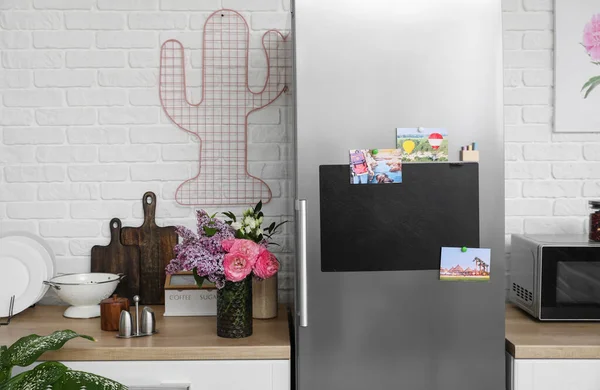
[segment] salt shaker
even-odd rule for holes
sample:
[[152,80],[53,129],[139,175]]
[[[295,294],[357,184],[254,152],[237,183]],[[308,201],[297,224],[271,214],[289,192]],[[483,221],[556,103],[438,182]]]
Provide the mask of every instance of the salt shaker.
[[133,331],[132,318],[130,312],[123,310],[120,315],[119,327],[119,331],[118,338],[128,338],[133,337]]

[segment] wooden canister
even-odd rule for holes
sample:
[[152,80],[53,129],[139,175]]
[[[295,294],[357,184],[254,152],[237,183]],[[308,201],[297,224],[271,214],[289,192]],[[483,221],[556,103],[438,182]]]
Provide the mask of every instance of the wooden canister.
[[104,300],[100,303],[101,315],[101,329],[104,331],[118,331],[119,325],[120,314],[122,310],[129,311],[130,306],[128,298],[119,297],[115,294],[110,298]]

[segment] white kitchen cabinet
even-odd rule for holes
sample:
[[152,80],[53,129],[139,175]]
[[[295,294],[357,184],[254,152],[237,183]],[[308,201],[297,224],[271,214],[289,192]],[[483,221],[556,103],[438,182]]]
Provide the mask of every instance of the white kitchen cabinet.
[[[290,390],[290,360],[245,360],[193,361],[172,361],[92,361],[70,362],[63,361],[64,364],[75,370],[90,372],[113,379],[130,387],[134,390],[181,390],[187,389],[194,390],[231,390],[235,389],[250,390]],[[22,372],[23,368],[15,368],[14,374]]]
[[600,359],[515,359],[507,353],[507,390],[596,390],[600,389]]
[[566,322],[538,321],[509,303],[506,307],[506,364],[507,382],[506,389],[511,390],[600,390],[600,322]]

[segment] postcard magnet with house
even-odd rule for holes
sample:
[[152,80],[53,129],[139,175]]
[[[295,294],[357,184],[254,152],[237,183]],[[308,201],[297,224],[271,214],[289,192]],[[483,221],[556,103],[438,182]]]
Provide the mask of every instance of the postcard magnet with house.
[[471,281],[476,282],[489,281],[490,277],[491,250],[486,248],[447,247],[442,247],[441,252],[440,277],[440,281]]

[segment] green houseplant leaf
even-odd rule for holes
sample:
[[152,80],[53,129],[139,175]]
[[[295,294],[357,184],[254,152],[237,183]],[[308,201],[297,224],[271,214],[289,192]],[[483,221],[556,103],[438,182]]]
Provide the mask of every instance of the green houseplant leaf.
[[53,386],[53,390],[80,390],[83,386],[87,390],[127,390],[127,387],[109,379],[93,374],[79,371],[67,370],[62,376]]
[[11,367],[3,367],[1,363],[3,354],[6,352],[7,348],[6,346],[0,346],[0,384],[1,384],[5,382],[10,378],[11,374]]
[[48,361],[40,364],[32,370],[24,372],[10,379],[12,367],[17,366],[27,366],[35,362],[44,352],[59,349],[69,340],[79,337],[89,340],[95,341],[92,337],[79,334],[71,330],[56,331],[48,336],[30,335],[19,339],[11,347],[0,346],[0,390],[45,390],[50,386],[55,390],[79,390],[83,388],[90,390],[126,390],[126,387],[116,382],[100,376],[83,372],[73,371],[59,362]]
[[41,336],[34,334],[24,337],[18,340],[11,346],[2,353],[0,364],[0,369],[11,368],[14,366],[27,366],[33,363],[45,352],[60,349],[68,341],[75,338],[80,337],[88,340],[95,341],[92,337],[79,334],[71,330],[64,330],[62,331],[57,331],[47,336]]
[[51,362],[45,362],[39,365],[32,370],[19,374],[0,386],[0,390],[45,390],[49,386],[55,383],[61,379],[68,369],[66,366],[58,362]]

